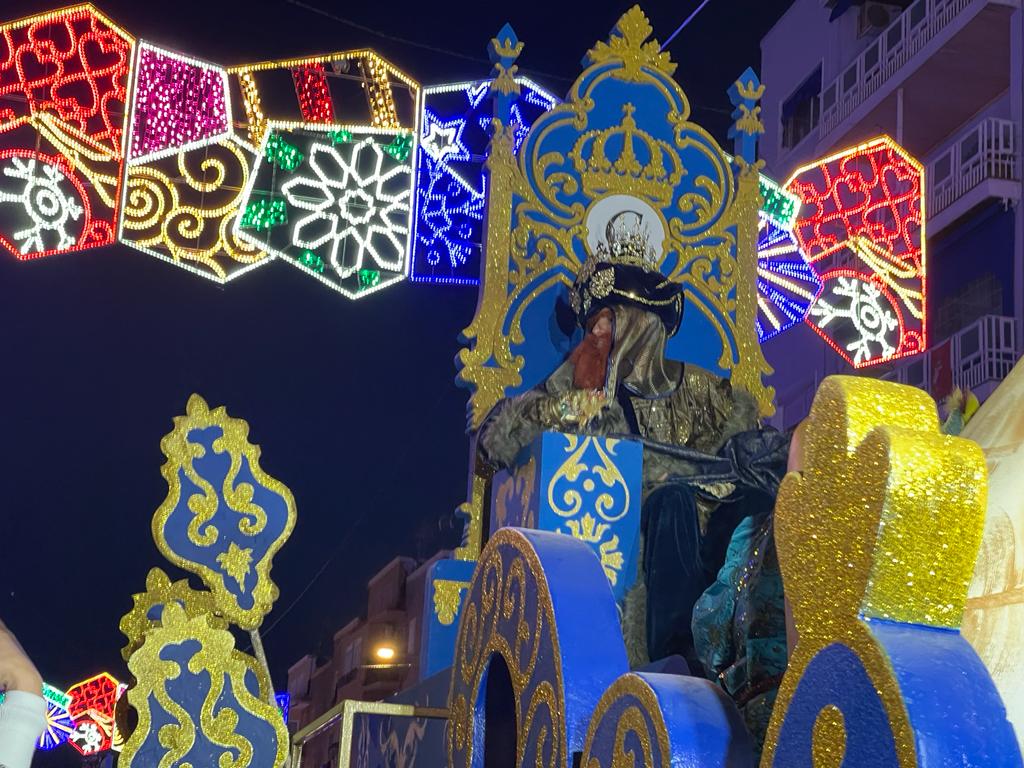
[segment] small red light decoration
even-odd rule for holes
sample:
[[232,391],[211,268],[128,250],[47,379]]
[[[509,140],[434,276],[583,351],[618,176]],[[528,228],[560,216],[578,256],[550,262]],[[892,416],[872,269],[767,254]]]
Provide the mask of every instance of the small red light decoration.
[[310,123],[335,123],[333,106],[324,68],[322,63],[314,62],[301,67],[297,67],[292,70],[296,93],[298,98],[303,120]]
[[0,125],[26,115],[52,114],[80,133],[105,144],[116,152],[120,152],[126,97],[126,89],[133,39],[89,5],[79,5],[0,25]]
[[802,252],[825,284],[806,321],[852,366],[863,367],[922,352],[926,345],[926,269],[924,227],[924,172],[921,164],[887,136],[802,167],[785,186],[800,198],[802,206],[793,231]]

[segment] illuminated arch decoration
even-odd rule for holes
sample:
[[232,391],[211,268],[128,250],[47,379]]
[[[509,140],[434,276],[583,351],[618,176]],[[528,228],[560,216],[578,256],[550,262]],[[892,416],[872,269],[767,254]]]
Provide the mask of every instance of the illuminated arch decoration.
[[[184,416],[174,418],[174,430],[161,440],[161,449],[168,458],[161,471],[168,485],[168,496],[155,513],[151,526],[156,547],[172,563],[199,576],[212,594],[218,612],[243,629],[255,630],[278,597],[278,589],[269,576],[273,558],[294,529],[296,514],[293,496],[286,486],[265,473],[259,466],[260,448],[248,441],[248,424],[243,420],[230,417],[222,406],[211,410],[199,395],[191,395]],[[165,616],[170,602],[162,608]]]
[[[127,694],[129,703],[138,712],[138,724],[124,745],[119,762],[127,768],[161,765],[219,765],[227,761],[238,768],[280,768],[288,756],[288,731],[275,705],[266,701],[253,673],[256,661],[237,652],[231,632],[211,627],[203,615],[189,617],[181,606],[171,603],[164,607],[160,626],[147,633],[144,643],[129,659],[129,669],[138,682]],[[162,735],[179,728],[192,737],[183,739],[168,739]]]
[[[515,765],[571,767],[573,753],[583,751],[589,717],[605,688],[628,669],[615,603],[600,564],[587,545],[563,534],[504,527],[492,537],[480,556],[462,608],[449,696],[448,768],[480,768],[483,764],[483,742],[488,696],[500,695],[513,714],[517,730]],[[502,664],[508,669],[512,691],[495,692],[487,679]]]
[[0,243],[21,260],[109,245],[114,242],[122,162],[122,128],[127,83],[134,39],[90,5],[83,4],[0,24],[0,156],[6,160],[0,170]]
[[785,186],[801,200],[802,208],[793,231],[798,244],[824,285],[806,320],[848,363],[859,368],[915,354],[926,349],[926,256],[924,216],[924,170],[920,163],[886,136],[800,168]]
[[244,214],[237,219],[234,231],[239,238],[292,264],[349,298],[357,300],[406,278],[412,211],[413,160],[417,146],[412,132],[356,126],[320,126],[291,127],[271,123],[263,139],[260,156],[244,196]]
[[776,503],[775,539],[798,637],[775,703],[761,765],[794,768],[817,766],[901,768],[930,765],[1021,766],[1021,757],[1004,708],[985,666],[958,631],[985,521],[985,459],[976,443],[940,434],[934,402],[920,389],[862,377],[835,376],[826,379],[818,390],[806,428],[805,469],[786,476]]
[[[483,165],[486,158],[493,105],[488,80],[427,87],[423,89],[423,111],[420,121],[420,142],[416,191],[416,234],[410,258],[409,276],[412,281],[468,285],[478,285],[485,196]],[[558,99],[526,77],[516,77],[519,90],[510,112],[514,138],[513,153],[517,153],[530,128],[539,116],[559,103]]]
[[45,728],[37,743],[37,749],[49,752],[67,742],[75,727],[74,723],[67,709],[47,698],[46,705],[46,721]]
[[510,123],[510,103],[517,90],[513,67],[522,45],[507,25],[491,45],[497,75],[491,90],[501,124],[492,141],[489,160],[487,238],[477,314],[464,334],[468,347],[459,354],[460,381],[472,389],[470,426],[476,428],[499,399],[534,387],[566,357],[574,338],[553,332],[551,320],[587,255],[588,217],[595,207],[614,196],[625,196],[654,211],[653,224],[664,234],[661,272],[682,285],[688,305],[681,328],[668,345],[669,355],[722,375],[751,392],[766,415],[772,412],[773,391],[762,382],[769,370],[757,339],[756,250],[760,180],[752,157],[757,134],[762,131],[756,104],[763,90],[752,71],[744,73],[729,95],[738,107],[734,135],[744,150],[731,159],[704,129],[689,121],[689,102],[671,75],[676,67],[650,38],[651,26],[638,6],[621,17],[608,43],[598,43],[588,55],[588,67],[573,84],[567,101],[538,118],[515,158],[515,135]]
[[[270,120],[296,125],[317,124],[368,124],[374,128],[417,130],[420,87],[416,81],[371,50],[362,49],[275,61],[268,61],[233,67],[228,70],[237,84],[235,92],[245,114],[248,140],[254,146],[261,145]],[[293,109],[265,107],[262,95],[267,90],[279,91],[289,85],[296,93]]]
[[757,248],[758,256],[758,305],[757,324],[758,338],[762,343],[804,321],[812,305],[822,290],[822,283],[814,271],[808,264],[790,232],[783,229],[762,210]]

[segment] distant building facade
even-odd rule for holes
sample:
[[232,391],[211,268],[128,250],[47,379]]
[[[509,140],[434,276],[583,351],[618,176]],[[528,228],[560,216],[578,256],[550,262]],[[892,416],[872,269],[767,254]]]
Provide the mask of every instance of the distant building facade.
[[[292,665],[288,673],[288,690],[290,697],[289,731],[293,734],[345,700],[375,701],[384,699],[420,681],[419,661],[423,619],[423,610],[427,571],[434,562],[448,556],[449,552],[441,552],[424,563],[402,556],[391,561],[368,581],[366,616],[352,620],[334,634],[331,658],[319,660],[313,655],[306,655]],[[311,739],[303,748],[303,764],[316,768],[337,768],[338,732],[336,726]]]
[[[767,88],[762,115],[766,130],[760,146],[767,173],[782,182],[803,165],[885,133],[924,164],[926,195],[928,349],[924,353],[859,371],[924,388],[939,400],[956,387],[970,388],[984,401],[1020,355],[1024,332],[1024,210],[1021,206],[1022,128],[1024,93],[1024,15],[1018,0],[796,0],[762,40],[761,78]],[[805,324],[766,342],[765,354],[776,371],[770,382],[777,391],[776,427],[790,428],[806,416],[818,384],[827,375],[854,371]]]

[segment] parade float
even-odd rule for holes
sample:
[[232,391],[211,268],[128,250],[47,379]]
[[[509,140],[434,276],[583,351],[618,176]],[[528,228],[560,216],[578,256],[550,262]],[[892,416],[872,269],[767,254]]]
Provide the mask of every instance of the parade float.
[[[491,78],[426,88],[369,49],[224,67],[136,39],[87,4],[0,25],[5,55],[0,64],[0,244],[24,261],[119,243],[209,279],[226,283],[273,260],[286,261],[351,300],[402,282],[466,284],[480,296],[457,360],[459,382],[469,390],[469,452],[462,547],[432,567],[426,596],[420,684],[384,702],[346,701],[291,735],[272,687],[258,629],[279,595],[270,568],[296,522],[296,504],[284,483],[263,471],[246,423],[194,395],[162,443],[168,494],[153,516],[152,534],[162,555],[194,578],[175,582],[154,567],[122,623],[129,684],[104,675],[47,698],[54,708],[43,748],[71,740],[84,755],[119,749],[123,766],[303,766],[303,746],[326,730],[337,733],[338,766],[619,768],[623,766],[1021,766],[1019,600],[1014,529],[1021,520],[1009,470],[1024,440],[1003,418],[1017,391],[997,392],[958,438],[941,433],[935,403],[922,391],[868,377],[831,377],[821,384],[797,446],[760,425],[774,411],[761,342],[804,321],[857,369],[926,349],[924,178],[919,162],[882,136],[799,169],[784,185],[762,175],[757,153],[763,86],[749,69],[727,93],[734,110],[731,153],[691,119],[689,103],[640,8],[632,8],[591,51],[564,101],[516,74],[523,45],[508,25],[490,42]],[[716,602],[695,594],[692,645],[706,629],[728,661],[718,675],[694,674],[696,659],[647,653],[658,612],[677,592],[655,584],[650,505],[663,486],[675,483],[701,522],[739,502],[735,489],[763,484],[769,504],[728,531]],[[626,318],[656,316],[654,374],[675,371],[685,394],[631,391],[632,429],[594,429],[609,402],[579,397],[558,378],[599,321],[601,309],[623,330]],[[750,479],[758,465],[722,454],[739,433],[772,442],[783,469]],[[525,403],[555,403],[505,458],[501,418]],[[755,428],[724,436],[742,401]],[[772,631],[759,636],[748,619],[774,610]],[[235,646],[238,632],[248,633],[254,656]],[[292,88],[291,109],[268,93]],[[699,465],[699,481],[676,470]]]

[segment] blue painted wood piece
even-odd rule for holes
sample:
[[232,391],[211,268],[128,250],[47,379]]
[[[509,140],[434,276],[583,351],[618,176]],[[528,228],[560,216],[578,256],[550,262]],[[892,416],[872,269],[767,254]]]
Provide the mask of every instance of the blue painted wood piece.
[[709,681],[693,677],[668,674],[630,673],[619,678],[608,690],[599,702],[590,725],[582,765],[606,767],[616,765],[623,744],[635,744],[640,748],[645,768],[754,768],[754,758],[750,736],[734,703],[722,690]]
[[475,561],[451,560],[438,560],[431,566],[427,575],[423,611],[423,625],[420,652],[420,676],[424,680],[452,666],[459,619],[466,592],[474,570]]
[[568,768],[583,749],[590,716],[606,688],[628,669],[615,603],[599,563],[588,546],[573,538],[544,531],[504,528],[493,535],[481,555],[462,611],[449,699],[448,760],[449,768],[481,768],[494,750],[518,749],[517,765]]
[[493,479],[491,501],[491,531],[510,526],[564,533],[582,541],[597,555],[617,601],[621,602],[636,580],[642,488],[642,445],[635,441],[549,432],[541,436],[521,454],[516,471],[500,473]]

